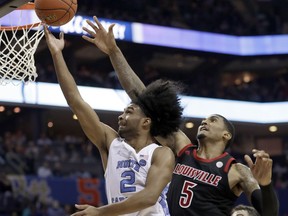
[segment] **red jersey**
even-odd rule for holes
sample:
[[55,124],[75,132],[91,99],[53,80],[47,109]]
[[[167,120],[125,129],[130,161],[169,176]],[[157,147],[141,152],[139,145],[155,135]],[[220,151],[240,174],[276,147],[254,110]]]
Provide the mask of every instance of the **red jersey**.
[[173,177],[169,187],[167,197],[169,209],[171,216],[218,216],[229,215],[231,210],[232,209],[237,198],[238,198],[230,189],[228,181],[228,172],[231,166],[231,164],[235,162],[234,158],[226,152],[216,158],[210,159],[202,159],[197,156],[197,149],[191,144],[180,151],[176,159],[176,165],[173,172]]

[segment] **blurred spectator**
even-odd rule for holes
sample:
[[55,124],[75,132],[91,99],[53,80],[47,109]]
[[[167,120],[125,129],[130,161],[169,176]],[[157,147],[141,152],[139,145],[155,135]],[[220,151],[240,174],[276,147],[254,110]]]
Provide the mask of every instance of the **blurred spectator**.
[[89,143],[85,148],[85,150],[83,160],[84,163],[97,163],[97,161],[94,154],[93,153],[93,146],[94,148],[93,144]]
[[37,208],[37,205],[33,202],[32,201],[28,201],[26,205],[23,209],[22,214],[21,216],[44,216],[41,211]]
[[7,174],[1,171],[0,174],[0,188],[1,200],[0,204],[1,203],[4,205],[8,204],[7,203],[7,199],[10,197],[12,197],[12,192],[13,194],[11,183],[9,179],[7,178]]
[[65,176],[65,170],[64,172],[63,167],[61,163],[62,162],[57,161],[59,162],[55,162],[52,170],[53,176],[57,177],[61,177]]
[[24,174],[28,169],[28,167],[25,160],[22,159],[21,155],[17,154],[14,150],[10,148],[11,149],[7,149],[5,156],[7,163],[17,174]]
[[5,152],[3,146],[2,139],[0,142],[0,165],[2,165],[6,164],[5,157]]
[[54,200],[50,206],[48,206],[47,211],[47,216],[63,216],[65,215],[65,211],[64,210],[60,205],[58,201]]
[[35,164],[38,158],[39,154],[39,148],[36,146],[34,141],[28,141],[28,146],[25,151],[25,156],[27,167],[27,174],[34,174],[35,172]]
[[39,155],[39,148],[36,146],[34,141],[30,140],[29,142],[28,140],[28,145],[25,151],[25,155],[29,157],[37,159]]
[[54,148],[50,147],[46,149],[45,153],[44,160],[50,163],[53,162],[58,162],[60,159],[58,155],[56,153]]
[[53,174],[50,166],[48,162],[46,161],[44,161],[42,165],[38,167],[37,173],[38,177],[43,178],[45,178],[53,176]]
[[10,215],[10,213],[17,211],[17,210],[19,206],[18,200],[14,198],[12,186],[10,181],[8,178],[6,173],[2,171],[0,171],[0,211],[0,215]]
[[52,145],[52,141],[47,135],[45,132],[42,132],[40,136],[37,140],[37,145],[42,146],[47,146],[45,147]]
[[73,163],[78,163],[82,160],[81,159],[79,152],[78,152],[75,150],[70,153],[70,158],[69,156],[68,162]]

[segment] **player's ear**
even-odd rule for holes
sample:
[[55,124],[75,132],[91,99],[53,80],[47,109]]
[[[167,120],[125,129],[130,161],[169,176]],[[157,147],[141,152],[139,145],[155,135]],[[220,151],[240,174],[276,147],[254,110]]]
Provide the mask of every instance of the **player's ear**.
[[227,131],[224,131],[223,137],[225,137],[223,138],[227,140],[227,141],[231,139],[232,137],[231,133]]
[[146,117],[145,116],[143,123],[144,126],[146,127],[150,126],[152,122],[151,119],[152,118]]
[[151,118],[147,117],[145,117],[142,123],[143,123],[143,127],[147,129],[150,128],[152,123]]

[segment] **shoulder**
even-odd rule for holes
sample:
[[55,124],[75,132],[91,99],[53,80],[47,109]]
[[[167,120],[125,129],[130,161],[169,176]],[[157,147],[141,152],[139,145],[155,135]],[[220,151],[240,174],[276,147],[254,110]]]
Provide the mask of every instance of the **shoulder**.
[[250,168],[243,164],[239,163],[236,163],[232,164],[230,169],[229,172],[230,173],[234,174],[235,175],[239,175],[244,174],[248,172],[250,172]]
[[250,169],[250,168],[243,164],[239,163],[234,163],[236,164],[232,164],[231,168],[228,173],[230,179],[236,179],[237,182],[250,181],[254,181],[254,178],[252,173]]
[[231,168],[232,168],[241,173],[242,172],[250,172],[250,168],[245,165],[241,163],[236,163],[232,164]]
[[[119,149],[124,148],[125,142],[121,137],[117,137],[113,139],[112,140],[110,143],[110,148],[115,148],[113,149],[117,148],[121,148]],[[125,143],[128,145],[130,144]]]
[[162,146],[158,149],[160,150],[161,148],[161,151],[166,152],[172,153],[173,155],[173,152],[171,148],[167,146]]
[[173,165],[175,161],[175,157],[173,152],[169,147],[163,146],[159,146],[161,147],[156,148],[154,151],[152,158],[152,163],[155,162],[159,162],[164,163],[169,162],[173,162]]
[[162,155],[175,157],[174,156],[173,152],[169,147],[165,146],[160,146],[156,148],[154,152],[154,155],[157,155],[155,156],[160,155],[158,156]]

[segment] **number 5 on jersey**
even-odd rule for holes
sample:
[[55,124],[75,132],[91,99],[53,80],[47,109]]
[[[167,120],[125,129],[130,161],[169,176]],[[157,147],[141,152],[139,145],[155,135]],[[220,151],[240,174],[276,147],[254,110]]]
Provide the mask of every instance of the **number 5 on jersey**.
[[197,186],[197,184],[186,180],[183,185],[181,192],[181,196],[179,200],[179,205],[183,208],[187,208],[191,205],[193,197],[193,191],[192,189]]

